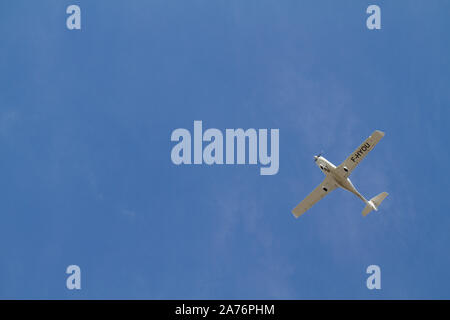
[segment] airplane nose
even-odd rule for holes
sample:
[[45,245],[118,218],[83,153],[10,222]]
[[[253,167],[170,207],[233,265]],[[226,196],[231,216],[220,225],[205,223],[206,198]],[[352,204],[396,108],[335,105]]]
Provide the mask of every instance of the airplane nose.
[[314,161],[317,161],[318,157],[316,156],[314,156]]

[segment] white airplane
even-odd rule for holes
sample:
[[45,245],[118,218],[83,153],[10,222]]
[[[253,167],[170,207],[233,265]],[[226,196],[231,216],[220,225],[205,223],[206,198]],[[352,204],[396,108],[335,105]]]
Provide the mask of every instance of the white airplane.
[[363,201],[366,205],[361,215],[365,216],[373,210],[378,211],[378,208],[382,201],[388,196],[388,192],[383,192],[368,201],[357,191],[348,177],[355,168],[384,136],[385,133],[377,130],[367,139],[341,164],[337,167],[320,155],[314,156],[314,161],[326,176],[322,183],[318,186],[299,204],[294,208],[292,212],[296,218],[298,218],[326,195],[335,189],[340,187],[351,192]]

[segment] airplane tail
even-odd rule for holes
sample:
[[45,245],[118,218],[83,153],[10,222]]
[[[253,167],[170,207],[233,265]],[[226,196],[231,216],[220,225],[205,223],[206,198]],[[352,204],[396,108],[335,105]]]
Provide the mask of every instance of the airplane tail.
[[388,196],[388,193],[387,192],[383,192],[378,195],[374,197],[367,202],[367,204],[362,212],[362,215],[365,216],[373,210],[377,211],[379,206],[384,199]]

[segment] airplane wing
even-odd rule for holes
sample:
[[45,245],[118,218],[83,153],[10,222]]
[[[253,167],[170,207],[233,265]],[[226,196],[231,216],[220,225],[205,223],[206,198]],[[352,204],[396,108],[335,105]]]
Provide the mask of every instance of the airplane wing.
[[320,200],[327,194],[337,188],[337,186],[333,180],[328,175],[322,183],[318,186],[300,203],[292,210],[293,215],[297,218],[304,213]]
[[336,168],[343,172],[344,177],[348,177],[353,170],[365,157],[374,147],[381,139],[385,133],[381,131],[377,130],[372,133],[372,134],[341,164]]

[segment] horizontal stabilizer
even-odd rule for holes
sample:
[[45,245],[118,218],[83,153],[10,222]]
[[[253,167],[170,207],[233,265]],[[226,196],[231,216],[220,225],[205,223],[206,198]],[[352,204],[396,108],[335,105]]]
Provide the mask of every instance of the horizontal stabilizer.
[[362,213],[363,216],[365,216],[373,210],[375,210],[377,211],[379,206],[384,199],[388,196],[388,193],[387,192],[383,192],[378,195],[372,198],[367,204],[364,209]]

